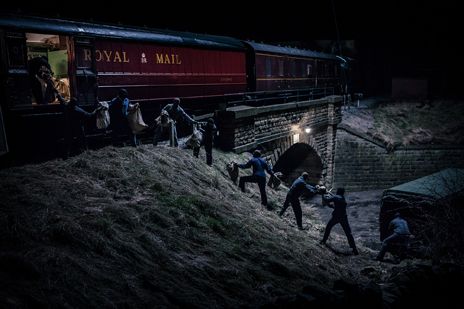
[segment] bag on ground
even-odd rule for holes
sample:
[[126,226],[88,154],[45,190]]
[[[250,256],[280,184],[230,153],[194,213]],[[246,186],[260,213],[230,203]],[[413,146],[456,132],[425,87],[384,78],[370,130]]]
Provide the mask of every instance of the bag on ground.
[[277,189],[280,185],[282,181],[281,181],[280,177],[282,177],[282,173],[280,172],[276,172],[269,178],[268,185],[268,186],[274,189]]
[[226,165],[226,167],[227,171],[232,181],[235,183],[237,179],[239,174],[239,170],[237,165],[235,162],[231,162]]

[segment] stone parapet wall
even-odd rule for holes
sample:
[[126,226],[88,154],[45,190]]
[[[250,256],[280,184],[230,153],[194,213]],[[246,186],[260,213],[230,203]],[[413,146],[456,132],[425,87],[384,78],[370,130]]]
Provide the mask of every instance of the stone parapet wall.
[[464,145],[440,145],[399,147],[390,152],[380,143],[363,134],[344,127],[339,127],[336,139],[334,171],[334,186],[342,186],[351,191],[358,191],[376,189],[384,189],[412,180],[428,175],[445,168],[451,167],[464,168]]
[[233,107],[217,113],[218,122],[220,133],[220,146],[224,149],[240,152],[248,150],[255,147],[263,140],[279,138],[283,135],[303,134],[306,127],[316,130],[320,127],[326,127],[329,125],[335,125],[340,122],[341,118],[340,108],[341,104],[341,97],[337,96],[331,96],[326,98],[316,100],[267,106],[260,107],[242,106]]
[[[259,148],[263,150],[263,154],[273,165],[282,154],[294,144],[298,142],[308,144],[315,149],[324,164],[324,175],[332,175],[334,150],[333,146],[336,132],[336,126],[341,120],[341,112],[342,96],[331,96],[324,98],[310,101],[289,103],[260,107],[242,106],[236,106],[223,111],[217,112],[217,116],[220,135],[219,142],[220,147],[226,150],[231,150],[239,153]],[[310,134],[305,132],[305,128],[311,128]]]

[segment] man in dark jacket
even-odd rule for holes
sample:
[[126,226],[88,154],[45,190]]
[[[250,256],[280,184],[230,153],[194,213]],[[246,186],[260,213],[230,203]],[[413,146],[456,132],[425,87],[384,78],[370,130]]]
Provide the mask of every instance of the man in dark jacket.
[[375,259],[379,261],[383,261],[383,259],[387,251],[391,251],[391,249],[394,245],[398,245],[401,247],[400,258],[402,258],[405,250],[408,245],[410,234],[411,236],[409,229],[407,221],[401,217],[400,213],[396,213],[393,220],[389,223],[389,230],[393,231],[393,233],[383,241],[381,250]]
[[46,104],[54,102],[56,98],[56,92],[54,83],[52,78],[53,74],[52,70],[48,61],[46,57],[42,56],[31,59],[28,64],[29,66],[31,82],[31,86],[33,95],[37,104]]
[[332,227],[337,224],[340,223],[346,235],[349,244],[353,251],[354,256],[359,254],[359,253],[356,247],[354,239],[352,235],[350,226],[348,220],[347,216],[346,209],[347,204],[344,196],[345,188],[338,188],[336,195],[328,194],[323,196],[323,202],[330,207],[334,209],[332,213],[332,217],[329,221],[326,227],[325,232],[321,244],[325,244],[330,234]]
[[213,118],[209,118],[204,128],[203,137],[202,143],[204,144],[206,155],[206,163],[210,166],[212,166],[212,152],[214,136],[217,129],[216,128]]
[[308,184],[309,179],[309,175],[307,172],[303,172],[301,176],[296,179],[293,183],[288,192],[286,198],[279,216],[283,215],[291,203],[296,219],[297,224],[299,229],[303,231],[302,220],[302,211],[299,199],[303,193],[308,192],[312,194],[316,194],[316,188]]
[[254,183],[258,183],[259,188],[261,196],[261,204],[271,211],[267,204],[266,185],[266,170],[270,175],[274,174],[272,170],[263,158],[261,158],[261,153],[258,149],[253,152],[253,157],[245,164],[237,164],[238,167],[242,169],[252,167],[253,171],[253,175],[240,177],[239,186],[244,193],[245,191],[245,183],[250,182]]
[[[65,128],[64,138],[65,144],[65,151],[64,155],[65,159],[74,153],[79,153],[83,150],[88,150],[87,143],[85,132],[85,123],[95,115],[99,108],[95,109],[92,113],[90,113],[81,108],[78,101],[75,97],[71,98],[69,102],[66,102],[62,96],[57,92],[55,92],[62,107],[64,124]],[[76,143],[74,146],[74,137],[77,137]]]
[[[168,114],[172,122],[170,129],[173,130],[171,134],[174,142],[174,147],[178,147],[177,129],[176,124],[182,121],[186,121],[191,125],[199,123],[193,119],[185,112],[181,106],[179,106],[180,102],[180,98],[174,98],[171,104],[168,104],[162,109],[161,114],[164,112]],[[157,126],[154,133],[153,144],[155,147],[160,140],[161,140],[162,136],[166,129],[160,126]]]
[[128,119],[127,119],[129,108],[130,102],[128,98],[128,93],[126,89],[122,88],[118,90],[118,95],[110,101],[108,103],[109,107],[110,119],[110,127],[112,131],[113,144],[117,144],[119,139],[121,135],[125,135],[129,136],[131,145],[136,147],[137,143],[136,136],[132,131],[129,126]]

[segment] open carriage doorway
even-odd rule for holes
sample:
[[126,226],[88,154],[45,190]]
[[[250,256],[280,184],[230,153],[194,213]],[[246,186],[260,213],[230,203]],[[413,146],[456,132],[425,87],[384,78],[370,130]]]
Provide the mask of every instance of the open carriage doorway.
[[54,94],[54,88],[65,100],[69,100],[71,95],[69,70],[70,56],[70,40],[67,36],[52,34],[26,33],[26,40],[28,67],[31,82],[32,94],[32,105],[59,104],[59,101]]

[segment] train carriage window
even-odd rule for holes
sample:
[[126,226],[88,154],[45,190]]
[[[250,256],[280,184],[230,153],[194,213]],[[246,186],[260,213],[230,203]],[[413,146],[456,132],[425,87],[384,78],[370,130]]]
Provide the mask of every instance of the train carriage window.
[[270,57],[266,57],[265,68],[266,73],[266,77],[271,77],[272,75],[272,71],[271,66],[272,68],[271,59]]
[[65,100],[69,100],[70,96],[70,85],[68,73],[68,38],[64,36],[48,34],[26,33],[27,54],[29,74],[31,79],[31,84],[33,95],[32,104],[58,104],[59,102],[55,94],[55,88]]
[[284,76],[284,61],[282,60],[278,60],[278,64],[279,76]]
[[290,69],[289,76],[291,77],[295,77],[296,75],[296,60],[292,59],[288,60],[290,61]]
[[91,70],[92,68],[92,51],[88,46],[76,45],[75,44],[76,61],[76,65],[78,69],[87,69]]
[[10,38],[8,39],[7,50],[8,64],[9,68],[25,68],[23,41],[25,39],[21,38]]
[[318,77],[325,77],[325,63],[323,63],[322,61],[318,63],[317,72]]
[[294,70],[295,77],[303,77],[304,74],[302,73],[305,71],[302,71],[302,61],[298,59],[296,59],[294,63]]
[[313,69],[311,64],[307,64],[306,67],[306,72],[308,77],[312,76],[313,72]]

